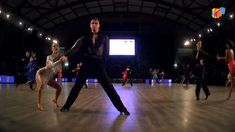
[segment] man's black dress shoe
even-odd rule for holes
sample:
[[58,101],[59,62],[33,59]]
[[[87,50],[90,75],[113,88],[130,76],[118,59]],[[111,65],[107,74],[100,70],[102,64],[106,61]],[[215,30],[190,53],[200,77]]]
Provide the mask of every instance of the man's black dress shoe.
[[120,115],[130,115],[130,113],[126,110],[121,112],[120,111]]
[[60,112],[69,112],[69,109],[63,108],[62,109],[61,107]]

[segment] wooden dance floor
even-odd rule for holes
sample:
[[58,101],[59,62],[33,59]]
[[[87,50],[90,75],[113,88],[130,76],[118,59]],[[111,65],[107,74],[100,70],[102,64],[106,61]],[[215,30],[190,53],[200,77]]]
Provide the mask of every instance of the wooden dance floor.
[[[145,84],[136,84],[132,87],[122,87],[121,84],[113,84],[119,95],[131,114],[130,116],[120,115],[113,105],[104,91],[99,84],[88,84],[88,88],[84,87],[76,101],[71,108],[70,112],[62,113],[53,105],[52,100],[54,97],[55,90],[49,87],[45,88],[43,92],[43,102],[45,111],[41,112],[36,110],[36,92],[29,89],[31,88],[22,86],[16,87],[10,84],[0,84],[0,132],[235,132],[235,93],[232,94],[231,100],[225,101],[228,91],[225,87],[219,86],[209,86],[211,93],[208,100],[204,100],[205,96],[202,90],[201,93],[201,101],[195,101],[195,85],[191,85],[188,87],[183,87],[179,84],[161,84],[156,86],[152,86]],[[63,105],[73,85],[72,83],[62,83],[63,90],[59,100],[59,104]]]

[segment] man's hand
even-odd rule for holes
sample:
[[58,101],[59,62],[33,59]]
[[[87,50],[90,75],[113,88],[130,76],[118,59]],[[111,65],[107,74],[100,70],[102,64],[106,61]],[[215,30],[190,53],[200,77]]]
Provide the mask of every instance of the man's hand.
[[218,53],[216,57],[217,61],[221,60],[221,57],[219,57]]
[[62,62],[67,61],[67,57],[65,56],[61,56],[60,59]]
[[200,65],[204,66],[202,65],[204,65],[204,60],[202,58],[200,61]]

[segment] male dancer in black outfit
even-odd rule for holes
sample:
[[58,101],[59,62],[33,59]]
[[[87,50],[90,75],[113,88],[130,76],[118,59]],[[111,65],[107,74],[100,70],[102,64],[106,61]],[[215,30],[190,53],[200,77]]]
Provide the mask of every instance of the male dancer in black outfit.
[[60,111],[63,112],[69,111],[70,108],[78,96],[79,93],[87,78],[91,76],[96,77],[102,86],[109,97],[113,104],[120,113],[126,115],[131,115],[130,114],[125,107],[122,102],[119,96],[114,88],[108,75],[106,69],[105,71],[104,58],[105,52],[109,51],[108,50],[107,48],[108,44],[107,41],[107,36],[106,36],[100,32],[99,33],[100,26],[100,22],[98,18],[92,18],[90,22],[91,34],[84,37],[79,48],[79,52],[83,54],[83,64],[80,70],[80,72],[72,89],[71,90],[66,102]]
[[196,46],[197,48],[195,54],[195,67],[196,83],[196,90],[195,92],[197,100],[199,100],[200,90],[202,86],[202,88],[206,96],[206,98],[205,98],[207,101],[209,94],[210,96],[210,92],[207,86],[206,81],[206,77],[205,79],[206,74],[204,60],[205,62],[205,56],[201,50],[202,44],[200,40],[199,42],[197,42]]

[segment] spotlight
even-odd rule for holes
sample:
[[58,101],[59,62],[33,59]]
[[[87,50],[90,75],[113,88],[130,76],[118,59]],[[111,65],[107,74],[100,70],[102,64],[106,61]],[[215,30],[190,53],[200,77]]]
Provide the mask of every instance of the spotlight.
[[54,39],[53,39],[53,43],[56,43],[57,45],[58,41]]
[[49,37],[45,37],[47,38],[45,39],[50,41],[52,39]]
[[40,32],[38,32],[37,35],[39,38],[42,38],[43,34]]
[[66,67],[70,66],[69,65],[68,61],[64,63],[64,66]]
[[20,21],[19,20],[19,24],[21,27],[23,23]]
[[170,79],[169,78],[168,83],[171,83],[173,81]]
[[187,39],[184,44],[186,46],[188,46],[190,43]]
[[232,14],[229,15],[230,19],[233,19],[234,15]]
[[209,33],[214,31],[210,28],[208,28],[207,31]]
[[199,36],[200,39],[202,35],[201,34],[197,35]]
[[220,23],[219,21],[217,24],[217,25],[219,28],[221,24]]
[[178,66],[175,62],[174,67],[175,68],[179,67]]
[[2,13],[1,9],[0,11],[0,15]]
[[31,31],[34,30],[30,27],[26,29],[29,31]]
[[6,18],[9,19],[10,18],[10,14],[6,14]]

